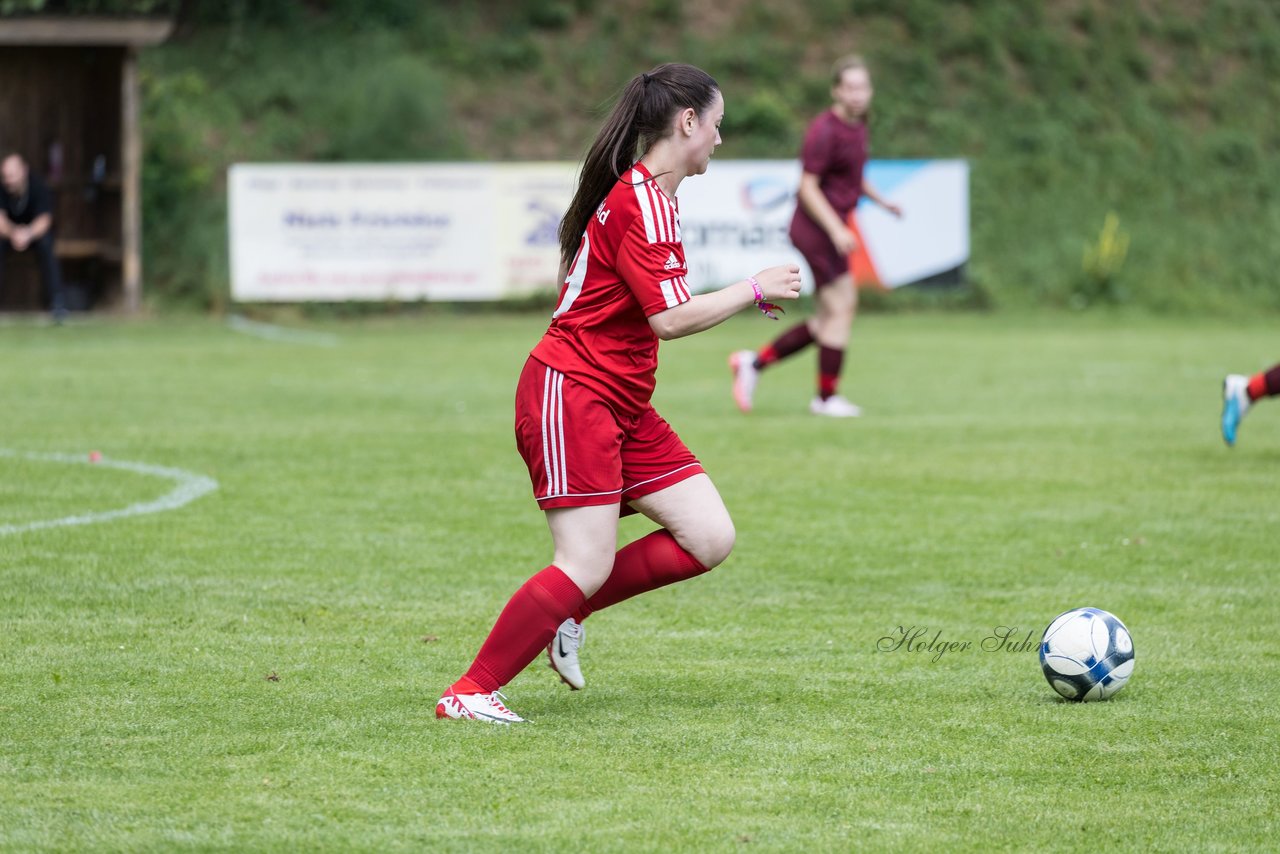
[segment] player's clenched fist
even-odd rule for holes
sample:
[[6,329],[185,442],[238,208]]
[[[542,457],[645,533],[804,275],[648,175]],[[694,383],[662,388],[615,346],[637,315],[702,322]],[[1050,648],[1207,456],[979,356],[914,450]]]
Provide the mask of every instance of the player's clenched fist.
[[765,298],[770,300],[779,299],[795,299],[799,297],[801,282],[799,267],[795,265],[784,265],[769,268],[760,272],[754,277],[759,284]]

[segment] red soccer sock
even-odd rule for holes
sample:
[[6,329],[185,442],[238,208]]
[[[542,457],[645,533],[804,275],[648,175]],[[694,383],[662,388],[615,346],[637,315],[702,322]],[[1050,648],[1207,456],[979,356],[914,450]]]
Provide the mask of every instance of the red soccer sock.
[[1268,370],[1250,377],[1247,389],[1248,395],[1251,401],[1255,401],[1263,397],[1280,395],[1280,365],[1276,365]]
[[707,569],[679,545],[669,531],[661,529],[631,543],[617,552],[611,574],[602,587],[579,607],[573,616],[580,622],[592,613],[642,593],[705,573]]
[[757,370],[761,370],[771,364],[796,353],[813,343],[814,339],[807,324],[803,322],[793,327],[762,348],[758,352],[754,365]]
[[1266,376],[1265,372],[1261,372],[1250,377],[1247,386],[1247,393],[1250,401],[1254,401],[1266,395]]
[[557,567],[552,565],[538,572],[516,591],[501,613],[468,671],[453,687],[458,693],[489,693],[507,684],[527,666],[550,641],[559,625],[582,605],[584,597],[577,585]]
[[821,399],[826,400],[836,394],[842,368],[844,353],[844,349],[819,345],[818,390]]

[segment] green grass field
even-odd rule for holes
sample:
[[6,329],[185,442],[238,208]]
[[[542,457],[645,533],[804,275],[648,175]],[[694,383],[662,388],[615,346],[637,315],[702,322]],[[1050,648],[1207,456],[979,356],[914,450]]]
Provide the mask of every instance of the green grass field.
[[[1095,316],[869,316],[858,323],[845,386],[868,416],[837,424],[807,415],[813,357],[808,353],[764,375],[756,414],[739,416],[728,394],[725,355],[780,328],[748,314],[699,337],[665,344],[657,405],[708,466],[740,528],[736,553],[716,572],[592,616],[583,657],[588,689],[569,693],[540,660],[507,688],[512,707],[536,723],[506,728],[433,719],[435,697],[465,668],[509,593],[550,559],[550,542],[512,441],[512,391],[523,357],[546,323],[541,316],[432,312],[413,317],[304,324],[330,338],[272,342],[205,320],[0,326],[0,449],[0,563],[0,850],[508,850],[513,851],[1246,850],[1272,847],[1280,791],[1277,524],[1280,519],[1280,404],[1261,403],[1231,451],[1218,438],[1219,382],[1226,371],[1254,372],[1280,359],[1275,324]],[[1138,651],[1135,677],[1114,701],[1080,706],[1055,699],[1032,652],[984,652],[980,642],[1002,625],[1038,635],[1054,614],[1084,604],[1112,610],[1129,624]],[[94,449],[113,460],[176,468],[217,480],[219,489],[177,509],[77,526],[16,528],[153,501],[174,486],[152,475],[87,462]],[[878,639],[914,625],[973,647],[943,654],[876,651]],[[627,540],[648,530],[643,520],[625,520]],[[73,454],[76,464],[30,454]]]

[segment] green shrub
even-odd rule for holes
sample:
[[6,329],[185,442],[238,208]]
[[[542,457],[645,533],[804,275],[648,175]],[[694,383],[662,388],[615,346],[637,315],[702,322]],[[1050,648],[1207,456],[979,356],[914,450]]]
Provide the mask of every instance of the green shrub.
[[571,3],[564,0],[540,0],[529,5],[527,13],[529,22],[539,28],[554,30],[561,30],[567,28],[575,18],[577,11]]
[[161,15],[172,13],[177,3],[173,0],[0,0],[0,16],[31,15]]
[[684,4],[679,0],[647,0],[647,8],[644,13],[654,21],[667,25],[678,26],[683,22],[684,12]]
[[197,72],[189,69],[173,75],[144,74],[141,79],[144,109],[141,119],[146,144],[143,167],[143,243],[149,294],[166,302],[209,308],[217,303],[226,290],[225,188],[218,159],[210,156],[210,143],[220,141],[213,129],[221,126],[234,127],[235,112],[225,98]]
[[723,133],[734,141],[733,149],[735,156],[745,157],[762,155],[782,144],[795,143],[802,131],[787,103],[775,92],[767,90],[758,90],[750,93],[744,102],[726,111]]
[[451,129],[450,117],[445,106],[443,79],[428,66],[412,56],[394,54],[355,68],[314,107],[322,127],[327,127],[326,142],[317,148],[316,157],[327,160],[403,160],[450,159],[461,154],[461,148]]
[[1120,272],[1124,266],[1129,251],[1130,237],[1120,226],[1119,218],[1114,211],[1109,211],[1096,241],[1084,246],[1082,264],[1083,277],[1073,296],[1075,305],[1082,307],[1094,302],[1118,303],[1124,301],[1127,295],[1118,282]]

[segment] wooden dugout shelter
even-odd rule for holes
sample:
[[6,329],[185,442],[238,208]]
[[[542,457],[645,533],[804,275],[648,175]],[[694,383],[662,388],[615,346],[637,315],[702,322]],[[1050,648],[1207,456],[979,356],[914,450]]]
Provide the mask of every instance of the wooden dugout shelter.
[[[0,147],[22,153],[32,170],[44,177],[54,196],[55,249],[72,300],[85,289],[96,304],[135,312],[141,304],[141,149],[137,60],[138,49],[164,41],[172,31],[173,20],[150,18],[99,18],[67,16],[0,19]],[[39,309],[41,283],[35,259],[29,253],[7,253],[0,312]]]

